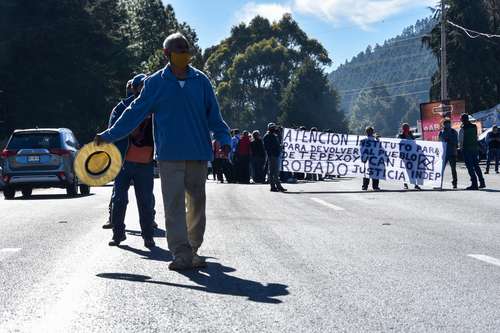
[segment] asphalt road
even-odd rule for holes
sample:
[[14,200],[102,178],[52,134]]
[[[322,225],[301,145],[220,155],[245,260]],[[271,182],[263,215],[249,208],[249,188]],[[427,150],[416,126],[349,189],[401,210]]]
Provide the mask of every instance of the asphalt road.
[[[346,179],[323,182],[288,185],[289,194],[270,193],[264,185],[221,185],[208,181],[208,222],[205,242],[200,254],[208,257],[209,268],[180,274],[167,269],[170,257],[162,229],[157,232],[157,248],[151,251],[143,247],[133,194],[127,219],[127,239],[120,248],[109,248],[110,231],[100,229],[107,217],[107,208],[111,187],[96,188],[90,196],[67,199],[62,190],[41,190],[30,200],[0,201],[0,332],[369,332],[403,331],[408,332],[500,332],[500,174],[487,176],[488,190],[475,192],[457,191],[400,191],[400,184],[381,183],[382,192],[360,192],[360,179]],[[159,224],[163,224],[163,208],[157,204]],[[468,185],[462,169],[458,186]],[[158,181],[154,191],[161,199]]]

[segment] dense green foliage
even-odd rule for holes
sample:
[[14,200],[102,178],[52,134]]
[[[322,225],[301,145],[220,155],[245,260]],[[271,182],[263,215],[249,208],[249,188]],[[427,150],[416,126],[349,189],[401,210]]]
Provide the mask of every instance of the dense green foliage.
[[162,41],[169,33],[179,30],[185,33],[193,44],[199,66],[202,59],[195,32],[185,23],[179,23],[171,6],[164,7],[161,0],[52,0],[37,1],[16,0],[2,0],[0,4],[0,49],[0,122],[0,139],[5,138],[14,128],[51,127],[67,127],[72,129],[82,141],[86,141],[105,126],[111,109],[125,93],[125,82],[140,71],[154,71],[164,64],[161,54]]
[[344,132],[348,129],[343,116],[338,107],[338,94],[329,86],[327,78],[322,71],[311,61],[306,61],[296,72],[288,85],[284,90],[283,97],[280,107],[282,113],[279,118],[279,122],[285,124],[299,124],[310,128],[319,126],[324,130],[329,129],[338,132]]
[[387,41],[382,45],[368,46],[366,51],[362,52],[330,74],[330,79],[334,87],[338,91],[341,101],[341,108],[348,116],[350,130],[356,133],[361,133],[367,124],[375,125],[377,131],[383,135],[390,136],[395,135],[401,122],[409,121],[413,126],[419,117],[419,104],[428,101],[432,75],[437,69],[437,62],[435,56],[426,48],[422,44],[421,38],[430,32],[437,22],[431,18],[418,21],[415,25],[404,29],[402,34]]
[[[222,112],[225,118],[232,126],[250,129],[263,129],[268,122],[280,120],[286,126],[305,125],[344,130],[343,114],[338,111],[338,99],[334,91],[328,87],[327,79],[322,67],[331,63],[326,50],[318,41],[307,37],[290,15],[286,15],[279,21],[271,24],[267,19],[257,16],[247,25],[243,23],[232,28],[231,35],[219,44],[206,50],[204,54],[205,68],[215,84]],[[301,84],[300,79],[315,80],[314,85]],[[317,91],[311,92],[314,87]]]
[[[465,99],[468,113],[472,113],[490,108],[500,103],[500,38],[490,39],[482,37],[471,39],[462,31],[448,24],[447,29],[448,44],[448,56],[447,61],[448,65],[449,99]],[[448,10],[447,19],[459,25],[476,31],[500,35],[500,0],[447,0]],[[439,58],[440,50],[440,30],[437,26],[432,32],[432,36],[428,42],[434,54]],[[431,94],[434,99],[439,99],[440,93],[440,73],[436,72],[433,79],[434,85]]]

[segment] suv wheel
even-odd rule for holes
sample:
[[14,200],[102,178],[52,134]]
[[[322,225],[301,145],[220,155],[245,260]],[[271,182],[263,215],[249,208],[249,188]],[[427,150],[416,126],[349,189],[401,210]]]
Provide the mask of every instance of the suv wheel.
[[66,190],[67,194],[69,197],[73,197],[77,195],[78,193],[78,186],[76,180],[73,181],[73,182],[67,185]]
[[10,200],[14,199],[16,190],[9,188],[4,188],[3,193],[4,197],[6,200]]
[[83,195],[89,195],[90,193],[90,186],[84,184],[80,184],[79,186],[80,192]]
[[22,189],[22,194],[24,198],[28,198],[31,197],[32,193],[32,188],[25,188],[27,189]]

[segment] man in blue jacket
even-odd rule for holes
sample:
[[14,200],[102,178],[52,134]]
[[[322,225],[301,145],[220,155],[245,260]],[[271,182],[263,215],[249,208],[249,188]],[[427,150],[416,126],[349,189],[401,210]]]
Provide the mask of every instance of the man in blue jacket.
[[222,118],[212,85],[206,75],[189,65],[191,58],[189,43],[182,34],[176,33],[167,37],[164,43],[164,53],[169,62],[167,66],[147,78],[140,96],[134,100],[112,127],[96,136],[96,143],[116,141],[125,137],[130,133],[149,115],[153,115],[155,151],[156,158],[159,162],[164,206],[168,246],[174,257],[174,261],[168,267],[172,270],[183,270],[207,265],[197,252],[203,241],[206,221],[205,207],[206,203],[205,185],[207,172],[207,162],[213,159],[210,132],[212,132],[225,151],[229,153],[231,140],[228,127]]

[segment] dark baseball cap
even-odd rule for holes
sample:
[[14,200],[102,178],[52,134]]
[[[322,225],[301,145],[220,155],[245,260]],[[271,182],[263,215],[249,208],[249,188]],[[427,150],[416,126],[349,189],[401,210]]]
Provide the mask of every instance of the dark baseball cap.
[[134,88],[137,88],[147,77],[147,75],[142,73],[141,74],[137,74],[137,75],[133,77],[132,82],[133,83],[131,83]]

